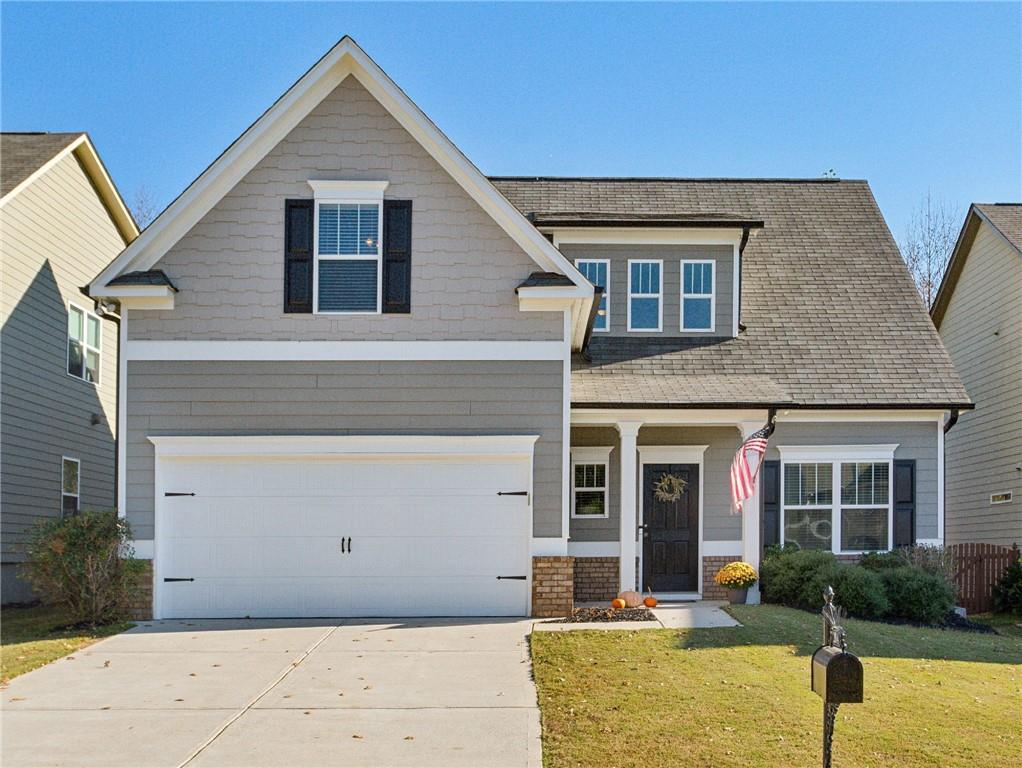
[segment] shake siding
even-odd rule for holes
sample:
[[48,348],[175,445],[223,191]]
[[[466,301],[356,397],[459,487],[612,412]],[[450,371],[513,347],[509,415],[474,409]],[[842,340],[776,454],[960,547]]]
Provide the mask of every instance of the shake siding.
[[[67,300],[89,311],[93,302],[80,291],[125,245],[77,158],[70,154],[0,208],[0,244],[3,324],[0,342],[0,487],[2,511],[2,552],[4,564],[22,561],[28,530],[39,519],[59,515],[61,500],[61,456],[72,456],[81,460],[81,508],[112,508],[115,504],[115,450],[117,354],[117,325],[103,320],[100,386],[66,375]],[[90,424],[93,413],[102,417],[99,425]],[[5,570],[5,598],[11,574]]]
[[228,362],[128,362],[127,442],[128,518],[138,539],[153,538],[154,494],[154,451],[148,435],[341,434],[538,434],[534,465],[533,535],[559,537],[561,525],[561,487],[562,363],[558,361],[526,362],[352,362],[338,363]]
[[[573,263],[579,259],[606,259],[610,261],[610,333],[599,333],[598,336],[669,336],[702,337],[733,336],[733,250],[731,246],[711,245],[640,245],[636,246],[585,244],[565,244],[559,249]],[[628,332],[628,259],[663,260],[662,284],[663,298],[662,332]],[[681,331],[681,260],[716,260],[715,279],[715,328],[712,333]]]
[[[1022,355],[1022,256],[985,222],[981,224],[939,329],[943,341],[977,409],[962,413],[958,424],[946,435],[946,526],[948,543],[983,542],[1006,545],[1022,541]],[[1010,504],[990,505],[990,494],[1011,491],[1015,499]]]
[[937,480],[937,454],[938,426],[936,422],[874,423],[788,423],[781,421],[770,439],[765,459],[780,460],[778,446],[802,446],[821,445],[832,446],[853,445],[898,444],[894,459],[911,459],[916,461],[916,539],[932,539],[938,537],[937,508],[938,489]]
[[[362,340],[558,340],[563,334],[561,313],[520,313],[514,288],[538,267],[353,77],[349,77],[324,100],[154,266],[164,269],[180,290],[174,311],[147,311],[134,314],[128,328],[131,339]],[[320,316],[283,313],[284,200],[290,198],[313,198],[309,179],[389,180],[386,198],[413,200],[411,315]]]
[[[643,427],[638,434],[638,446],[668,445],[672,446],[705,445],[702,491],[704,508],[703,539],[707,541],[732,541],[741,539],[741,517],[730,514],[729,477],[730,464],[739,443],[738,430],[733,428]],[[620,537],[620,482],[619,435],[615,429],[599,427],[574,427],[571,432],[572,447],[595,446],[611,446],[615,449],[610,454],[608,519],[572,519],[570,525],[570,540],[578,542],[617,542]],[[643,493],[640,482],[637,488],[638,508],[641,514]]]

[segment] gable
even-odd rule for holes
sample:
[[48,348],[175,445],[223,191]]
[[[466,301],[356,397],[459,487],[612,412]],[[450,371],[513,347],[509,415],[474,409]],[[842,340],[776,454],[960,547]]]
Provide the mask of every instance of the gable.
[[[354,337],[367,340],[467,339],[561,339],[564,319],[556,312],[520,312],[514,290],[536,268],[533,260],[355,77],[347,77],[279,142],[175,244],[152,265],[163,270],[178,289],[174,309],[133,313],[128,331],[133,339],[333,340]],[[285,316],[281,314],[284,241],[284,200],[313,197],[309,179],[387,180],[387,198],[413,200],[413,245],[412,310],[409,315]]]

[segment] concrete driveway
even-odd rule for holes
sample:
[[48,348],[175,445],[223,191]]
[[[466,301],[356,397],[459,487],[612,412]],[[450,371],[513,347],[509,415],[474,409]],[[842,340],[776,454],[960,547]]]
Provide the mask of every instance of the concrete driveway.
[[172,621],[147,623],[12,681],[2,693],[2,766],[133,766],[376,766],[504,768],[541,765],[539,717],[526,640],[532,622],[525,620],[415,620],[347,621]]

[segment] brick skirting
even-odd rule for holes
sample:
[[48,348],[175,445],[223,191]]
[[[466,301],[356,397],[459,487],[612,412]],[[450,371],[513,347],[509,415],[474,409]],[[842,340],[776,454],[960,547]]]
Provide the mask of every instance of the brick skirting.
[[137,621],[151,620],[153,616],[153,572],[151,560],[138,561],[144,564],[143,569],[132,588],[128,599],[127,612],[130,619]]
[[609,601],[617,596],[619,589],[619,557],[576,557],[574,563],[574,598],[575,602],[598,601]]
[[574,558],[570,556],[543,556],[533,558],[532,609],[532,617],[549,618],[569,615],[573,608],[573,592]]
[[728,563],[742,560],[740,556],[709,556],[703,558],[703,581],[702,598],[708,600],[727,600],[727,590],[716,584],[714,578],[717,572]]

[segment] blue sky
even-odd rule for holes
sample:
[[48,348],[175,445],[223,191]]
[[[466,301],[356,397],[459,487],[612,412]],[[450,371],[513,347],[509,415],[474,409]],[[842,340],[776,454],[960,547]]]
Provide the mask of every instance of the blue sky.
[[672,5],[496,4],[24,4],[0,4],[0,124],[4,130],[87,130],[128,202],[144,184],[162,208],[342,35],[350,33],[484,172],[494,174],[715,176],[818,176],[829,167],[845,178],[868,178],[896,238],[902,236],[912,211],[928,190],[964,210],[969,201],[1022,200],[1022,6],[1018,4],[686,4]]

